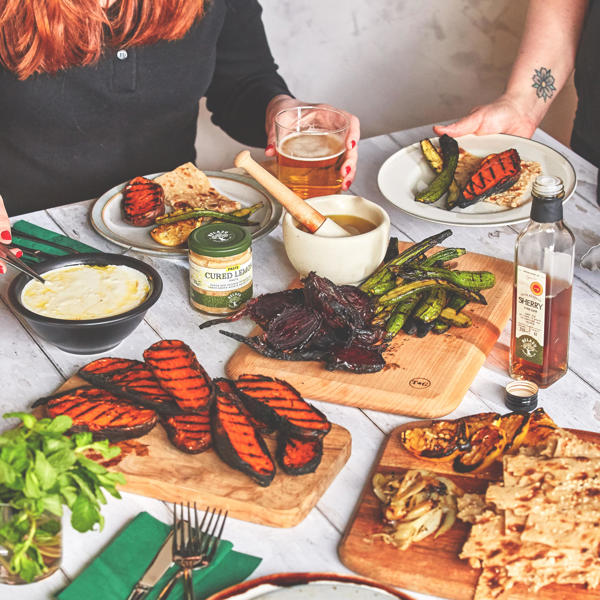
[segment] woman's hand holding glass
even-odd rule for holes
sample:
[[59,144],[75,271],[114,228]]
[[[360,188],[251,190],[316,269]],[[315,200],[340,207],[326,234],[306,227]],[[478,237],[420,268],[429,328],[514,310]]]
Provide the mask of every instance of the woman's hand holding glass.
[[277,114],[284,110],[293,108],[311,106],[315,108],[326,109],[330,109],[343,114],[346,118],[348,122],[348,127],[345,141],[346,151],[345,159],[340,168],[340,173],[342,180],[342,189],[347,190],[350,186],[355,176],[356,172],[358,157],[358,142],[360,138],[360,126],[359,119],[355,116],[349,113],[326,104],[314,104],[303,102],[286,95],[279,95],[272,99],[267,108],[266,118],[267,146],[265,154],[270,157],[276,155],[276,135],[275,118]]
[[[7,245],[12,242],[12,237],[10,223],[4,204],[2,197],[0,195],[0,243]],[[6,273],[7,268],[6,263],[0,260],[0,274]],[[21,250],[15,248],[10,250],[17,258],[23,255]]]

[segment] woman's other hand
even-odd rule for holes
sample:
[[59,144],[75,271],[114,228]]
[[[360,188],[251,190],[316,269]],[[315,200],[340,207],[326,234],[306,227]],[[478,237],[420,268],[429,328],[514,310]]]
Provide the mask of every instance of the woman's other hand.
[[350,186],[355,176],[356,172],[358,157],[358,142],[360,138],[360,123],[358,118],[350,113],[326,104],[315,104],[300,101],[286,95],[278,95],[270,101],[267,107],[266,118],[267,146],[265,150],[265,154],[270,157],[275,156],[276,152],[275,117],[280,110],[302,106],[313,106],[321,108],[328,108],[337,110],[345,115],[349,122],[349,126],[346,141],[346,158],[340,169],[341,175],[343,179],[342,186],[342,190],[347,190]]
[[[9,220],[2,197],[0,195],[0,243],[9,244],[12,242],[12,237]],[[6,273],[7,268],[5,263],[0,260],[0,274]],[[17,258],[22,256],[23,252],[19,249],[10,249]]]
[[437,125],[432,127],[437,135],[445,134],[455,137],[471,134],[482,135],[498,133],[505,133],[530,138],[535,131],[539,123],[531,117],[527,110],[521,108],[518,102],[505,96],[501,96],[495,102],[474,108],[470,114],[449,125]]

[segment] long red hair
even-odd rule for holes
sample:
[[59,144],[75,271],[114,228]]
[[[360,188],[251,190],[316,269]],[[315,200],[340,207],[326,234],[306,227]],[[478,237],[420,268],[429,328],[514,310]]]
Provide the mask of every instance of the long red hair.
[[89,65],[97,61],[106,47],[113,48],[137,46],[155,43],[159,40],[173,40],[181,38],[203,13],[204,0],[119,0],[107,10],[102,8],[99,0],[0,0],[0,64],[17,75],[19,79],[25,79],[35,73],[54,73],[68,67]]

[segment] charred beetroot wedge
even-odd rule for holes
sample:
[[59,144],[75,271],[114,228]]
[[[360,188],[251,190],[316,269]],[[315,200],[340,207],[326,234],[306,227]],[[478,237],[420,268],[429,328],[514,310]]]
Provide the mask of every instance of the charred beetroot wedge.
[[161,387],[148,366],[141,361],[115,358],[101,358],[86,365],[79,370],[79,375],[92,384],[106,389],[120,396],[153,409],[162,414],[177,414],[182,413],[174,398]]
[[68,415],[73,421],[72,432],[89,431],[98,439],[104,438],[114,441],[119,441],[143,436],[153,428],[158,421],[157,414],[152,410],[135,406],[105,390],[89,386],[84,386],[63,392],[35,401],[34,406],[45,405],[50,418],[62,415]]
[[265,487],[270,484],[275,474],[275,466],[264,440],[251,423],[249,415],[237,396],[229,392],[230,388],[227,380],[223,381],[216,379],[216,399],[211,409],[211,419],[213,442],[215,448],[221,459],[233,468],[241,471],[248,475],[261,486]]
[[315,333],[320,329],[322,321],[321,315],[313,309],[299,305],[287,307],[278,315],[270,321],[266,333],[266,343],[275,349],[280,350],[300,349],[304,347]]
[[240,397],[250,413],[260,420],[291,436],[305,438],[321,438],[329,432],[332,426],[323,413],[306,402],[298,392],[285,381],[261,375],[244,374],[234,383]]
[[212,441],[210,418],[210,412],[208,409],[201,412],[179,415],[161,417],[161,422],[166,431],[171,443],[177,448],[187,453],[194,454],[202,452],[210,448]]
[[122,193],[123,198],[122,205],[122,211],[124,220],[135,226],[146,226],[154,224],[156,217],[163,215],[165,211],[164,198],[164,193],[162,188],[158,183],[141,176],[133,179],[126,184]]
[[210,378],[198,362],[194,353],[184,342],[177,340],[162,340],[157,342],[144,351],[144,358],[162,388],[173,396],[180,409],[186,412],[196,412],[209,409],[214,397],[214,387]]
[[342,369],[357,373],[371,373],[381,371],[386,364],[382,354],[383,348],[362,346],[356,342],[347,347],[338,347],[328,355],[326,365],[326,370],[335,370]]
[[283,435],[278,437],[276,452],[276,456],[278,463],[284,472],[291,475],[300,475],[314,472],[320,463],[322,458],[323,448],[323,442],[321,438],[315,438],[311,439],[290,437]]
[[210,320],[203,323],[199,326],[200,330],[213,325],[236,321],[243,317],[247,316],[260,326],[266,328],[271,320],[280,314],[284,309],[294,306],[303,305],[303,290],[299,288],[273,293],[263,294],[248,301],[240,310],[229,316]]

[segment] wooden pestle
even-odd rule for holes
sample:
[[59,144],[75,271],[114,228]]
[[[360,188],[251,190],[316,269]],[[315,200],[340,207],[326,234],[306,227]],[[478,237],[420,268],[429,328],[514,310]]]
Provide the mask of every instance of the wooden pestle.
[[248,173],[252,177],[274,196],[279,203],[301,224],[311,233],[327,237],[341,237],[352,235],[342,227],[317,211],[260,165],[252,159],[249,151],[245,150],[237,155],[234,160],[234,166],[244,168]]

